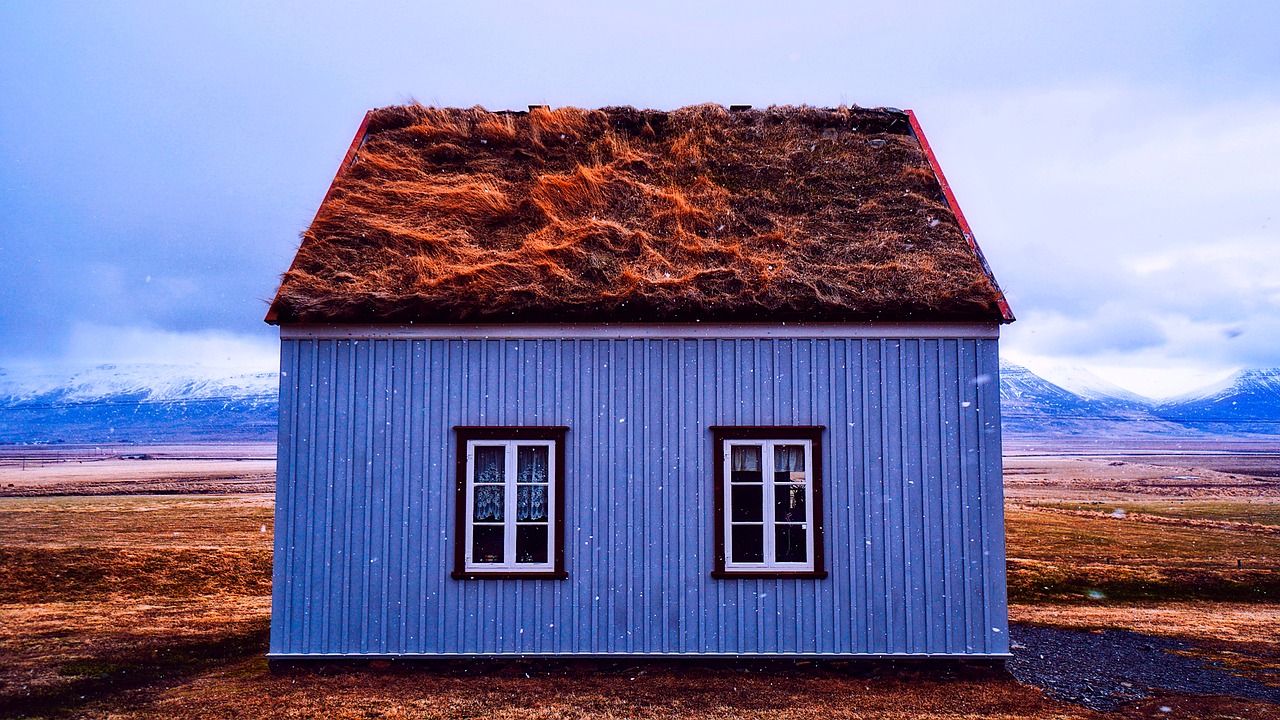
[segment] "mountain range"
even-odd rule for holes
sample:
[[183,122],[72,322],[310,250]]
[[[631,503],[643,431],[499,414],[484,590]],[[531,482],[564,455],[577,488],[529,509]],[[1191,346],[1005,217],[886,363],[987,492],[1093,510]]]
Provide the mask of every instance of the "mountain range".
[[[274,439],[278,414],[278,376],[275,372],[242,373],[169,365],[103,365],[75,372],[0,369],[0,444],[39,443],[136,443]],[[1004,435],[1008,439],[1118,438],[1123,439],[1208,439],[1230,437],[1280,436],[1280,369],[1243,370],[1221,384],[1164,401],[1151,400],[1108,383],[1085,371],[1065,372],[1057,385],[1016,364],[1002,362],[1000,386]]]
[[29,443],[118,443],[274,440],[278,414],[278,375],[274,372],[240,373],[186,366],[136,364],[132,365],[103,365],[74,372],[0,369],[0,444]]
[[1280,436],[1280,369],[1242,370],[1220,383],[1194,392],[1162,400],[1149,399],[1110,384],[1084,371],[1069,373],[1060,384],[1055,384],[1018,365],[1002,361],[1000,382],[1003,429],[1007,437],[1049,437],[1082,436],[1124,438],[1206,438],[1226,436]]

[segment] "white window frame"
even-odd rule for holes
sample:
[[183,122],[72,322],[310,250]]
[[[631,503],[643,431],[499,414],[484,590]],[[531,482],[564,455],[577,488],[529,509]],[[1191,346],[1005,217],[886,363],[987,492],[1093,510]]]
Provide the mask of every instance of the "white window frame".
[[[722,448],[723,506],[724,568],[725,572],[744,573],[757,572],[772,573],[811,572],[815,570],[815,560],[814,485],[813,442],[807,439],[779,438],[775,439],[724,439]],[[732,502],[732,448],[741,446],[760,447],[763,490],[764,563],[733,563]],[[774,459],[774,448],[779,445],[802,445],[805,449],[805,519],[803,526],[806,532],[806,562],[776,562],[776,531]]]
[[[466,446],[466,464],[464,562],[465,571],[470,574],[499,573],[542,573],[555,571],[556,556],[557,498],[556,476],[557,441],[540,439],[468,439]],[[546,523],[528,523],[547,526],[547,561],[543,563],[521,563],[516,561],[517,495],[517,447],[534,447],[546,447],[548,456],[547,487],[548,514]],[[504,530],[504,563],[473,562],[473,544],[475,489],[475,448],[477,447],[505,447],[503,524]]]

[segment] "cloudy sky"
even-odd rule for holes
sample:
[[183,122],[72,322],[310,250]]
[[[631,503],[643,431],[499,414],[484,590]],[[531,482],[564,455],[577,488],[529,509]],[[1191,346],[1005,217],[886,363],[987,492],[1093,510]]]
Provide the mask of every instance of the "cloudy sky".
[[1280,19],[1280,4],[1215,2],[910,3],[774,2],[517,3],[390,3],[354,10],[337,3],[189,3],[56,3],[0,3],[0,366],[118,362],[195,362],[239,368],[271,367],[275,333],[261,322],[267,304],[366,109],[408,101],[499,109],[534,104],[671,108],[699,102],[887,106],[915,109],[1020,321],[1006,330],[1005,355],[1039,370],[1080,366],[1132,390],[1159,397],[1186,391],[1243,367],[1280,367]]

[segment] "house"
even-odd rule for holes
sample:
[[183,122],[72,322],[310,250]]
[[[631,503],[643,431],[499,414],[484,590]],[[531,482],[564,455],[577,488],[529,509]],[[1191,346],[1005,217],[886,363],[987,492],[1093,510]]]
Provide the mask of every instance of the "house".
[[912,113],[889,109],[695,106],[672,111],[535,107],[522,113],[414,106],[379,109],[368,113],[268,312],[281,337],[280,439],[270,657],[277,659],[488,656],[1004,657],[1008,653],[997,348],[1000,325],[1013,319]]

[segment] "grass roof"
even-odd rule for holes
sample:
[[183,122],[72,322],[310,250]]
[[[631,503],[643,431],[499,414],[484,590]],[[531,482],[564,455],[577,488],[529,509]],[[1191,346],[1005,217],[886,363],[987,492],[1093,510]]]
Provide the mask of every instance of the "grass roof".
[[371,111],[365,136],[318,211],[272,305],[272,322],[416,323],[610,321],[1002,321],[1001,294],[976,249],[965,236],[906,114],[882,109],[787,107],[731,111],[713,104],[664,112],[623,107],[594,110],[536,108],[527,113],[409,106]]

